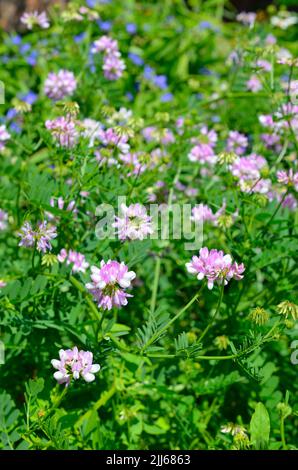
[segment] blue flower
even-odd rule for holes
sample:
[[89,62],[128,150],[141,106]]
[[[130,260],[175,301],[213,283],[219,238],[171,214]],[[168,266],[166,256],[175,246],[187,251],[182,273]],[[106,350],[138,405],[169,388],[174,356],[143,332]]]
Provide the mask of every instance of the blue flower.
[[130,23],[126,24],[126,31],[130,34],[136,34],[137,30],[137,26],[133,23]]
[[144,64],[144,60],[138,55],[134,53],[129,53],[128,56],[131,61],[136,65],[138,66],[142,66]]

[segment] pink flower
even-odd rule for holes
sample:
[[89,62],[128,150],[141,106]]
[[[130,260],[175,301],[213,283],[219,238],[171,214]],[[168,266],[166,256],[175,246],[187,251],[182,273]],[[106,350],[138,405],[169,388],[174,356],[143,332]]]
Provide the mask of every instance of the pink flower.
[[7,132],[6,127],[5,125],[0,125],[0,151],[5,147],[6,141],[10,139],[11,135]]
[[224,211],[226,206],[225,202],[222,207],[214,214],[209,206],[204,204],[200,204],[194,207],[193,206],[191,220],[197,222],[204,221],[202,222],[208,221],[215,225],[217,224],[218,218]]
[[248,145],[248,141],[247,137],[243,134],[242,134],[237,131],[230,131],[228,136],[227,143],[227,150],[230,152],[234,152],[238,155],[242,155],[245,151]]
[[72,95],[77,86],[77,83],[74,75],[71,71],[65,70],[59,70],[58,74],[54,73],[49,73],[47,78],[45,82],[44,89],[45,94],[50,98],[54,100],[60,100],[68,96]]
[[38,223],[36,229],[34,230],[29,222],[25,222],[17,235],[21,237],[21,241],[19,242],[19,246],[29,247],[33,247],[36,245],[37,250],[44,253],[52,249],[51,240],[57,237],[56,227],[52,225],[48,225],[47,221],[43,221]]
[[54,373],[54,377],[60,385],[64,383],[67,387],[69,385],[72,379],[76,380],[81,377],[87,382],[91,382],[95,380],[94,374],[100,370],[100,364],[93,364],[93,356],[92,352],[80,350],[76,347],[72,349],[65,350],[61,349],[59,352],[59,356],[60,360],[53,359],[51,362],[52,366],[58,371]]
[[86,284],[86,288],[92,293],[94,298],[97,302],[99,307],[110,310],[114,306],[119,307],[127,305],[127,298],[133,296],[124,291],[131,285],[131,281],[135,278],[136,274],[132,271],[128,271],[128,267],[123,262],[119,263],[119,262],[110,260],[106,263],[102,260],[100,264],[100,269],[93,265],[91,268],[91,283]]
[[71,250],[67,253],[66,249],[61,249],[60,253],[57,256],[58,261],[62,263],[62,262],[66,261],[67,266],[68,265],[72,264],[72,272],[80,272],[85,273],[87,268],[89,267],[89,263],[86,260],[84,255],[78,252]]
[[91,50],[92,53],[104,52],[108,54],[112,54],[113,53],[118,52],[118,42],[109,37],[105,35],[95,41]]
[[295,190],[298,191],[298,172],[294,173],[293,169],[292,168],[288,171],[282,170],[276,172],[278,182],[283,184],[286,185],[290,185],[294,186]]
[[59,146],[64,147],[72,148],[76,144],[77,140],[78,134],[76,127],[75,122],[70,119],[66,119],[63,115],[53,120],[47,120],[45,123],[46,128],[50,130],[54,139]]
[[246,82],[246,86],[248,90],[252,92],[256,92],[260,91],[263,87],[261,82],[257,76],[256,75],[252,75],[250,79]]
[[121,55],[118,48],[118,42],[107,36],[102,36],[101,38],[94,42],[93,46],[91,49],[92,53],[104,52],[103,62],[103,66],[104,76],[109,80],[116,80],[121,77],[126,67],[124,62],[121,58]]
[[213,147],[210,144],[200,143],[193,147],[188,155],[188,159],[193,162],[198,162],[202,164],[207,163],[208,163],[212,164],[216,162],[216,156],[214,153]]
[[43,29],[47,29],[50,25],[46,12],[41,12],[40,14],[36,11],[32,11],[34,12],[26,12],[21,16],[20,21],[24,24],[26,25],[29,30],[32,30],[34,26],[39,26]]
[[124,205],[126,204],[121,204],[121,217],[115,217],[115,221],[112,226],[119,230],[117,232],[120,240],[124,240],[126,239],[135,240],[137,239],[142,240],[149,234],[153,234],[152,221],[151,223],[152,218],[147,215],[146,207],[138,203],[136,204],[132,204],[129,206]]
[[124,71],[126,67],[124,61],[119,57],[120,53],[116,54],[108,54],[104,56],[104,62],[103,66],[104,76],[109,80],[116,80],[122,76]]
[[213,249],[209,252],[208,248],[205,247],[200,249],[199,256],[193,256],[191,262],[185,264],[188,272],[196,275],[198,280],[207,279],[207,285],[209,289],[213,288],[215,282],[226,285],[233,278],[240,281],[243,277],[243,273],[245,269],[243,263],[238,265],[235,261],[234,264],[230,255],[224,255],[223,251],[218,251],[217,249]]
[[254,24],[257,16],[255,12],[248,12],[242,11],[237,15],[236,19],[243,24],[252,27]]

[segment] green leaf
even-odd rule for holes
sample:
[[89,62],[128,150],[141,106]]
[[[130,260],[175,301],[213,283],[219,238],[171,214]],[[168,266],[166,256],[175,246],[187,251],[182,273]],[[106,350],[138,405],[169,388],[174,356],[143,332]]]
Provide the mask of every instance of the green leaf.
[[267,410],[265,406],[260,402],[256,406],[254,414],[252,416],[250,424],[250,428],[251,442],[255,450],[260,450],[268,448],[270,432],[270,418]]

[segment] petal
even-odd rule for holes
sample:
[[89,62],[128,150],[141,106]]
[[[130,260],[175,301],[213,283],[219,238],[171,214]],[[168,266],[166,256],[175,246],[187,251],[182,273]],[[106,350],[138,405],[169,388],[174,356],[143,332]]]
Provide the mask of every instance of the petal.
[[82,374],[83,377],[86,382],[91,382],[95,380],[95,378],[94,374],[90,373],[86,373],[88,374]]

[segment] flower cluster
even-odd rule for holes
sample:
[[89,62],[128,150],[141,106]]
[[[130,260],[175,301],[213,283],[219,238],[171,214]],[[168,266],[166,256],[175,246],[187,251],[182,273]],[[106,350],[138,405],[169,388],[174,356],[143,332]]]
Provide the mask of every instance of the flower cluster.
[[289,171],[281,170],[277,172],[277,178],[278,182],[283,184],[287,186],[293,186],[296,191],[298,191],[298,172],[294,173],[293,169],[291,168]]
[[192,143],[195,143],[195,146],[193,147],[188,155],[188,159],[193,162],[208,163],[212,164],[216,162],[216,157],[214,152],[214,148],[216,144],[217,140],[217,133],[213,130],[209,130],[205,125],[201,129],[199,138],[192,139]]
[[64,384],[68,387],[72,379],[77,380],[81,377],[87,382],[91,382],[95,380],[95,373],[99,372],[100,368],[100,364],[93,364],[93,356],[92,352],[80,350],[76,346],[72,349],[64,350],[62,348],[59,352],[59,360],[55,359],[51,361],[52,366],[58,370],[54,373],[54,377],[59,384]]
[[53,72],[49,73],[45,82],[44,87],[44,91],[46,95],[50,98],[54,100],[61,100],[67,96],[71,96],[77,87],[77,83],[73,72],[66,70],[59,70],[58,74]]
[[129,207],[124,204],[121,204],[121,217],[115,217],[115,221],[112,226],[117,229],[119,239],[123,240],[128,239],[135,240],[137,239],[142,240],[149,234],[153,234],[152,222],[152,218],[148,215],[145,207],[139,203],[135,204],[131,204]]
[[262,179],[262,173],[267,165],[266,159],[260,155],[254,154],[244,157],[239,157],[231,166],[231,172],[238,180],[241,191],[248,192],[267,193],[271,186],[271,181],[268,179]]
[[29,222],[25,222],[21,228],[17,236],[21,237],[21,241],[19,242],[19,246],[29,247],[33,247],[36,245],[37,250],[44,253],[52,249],[51,240],[57,237],[56,227],[52,225],[49,225],[47,221],[43,221],[38,223],[36,229],[34,230]]
[[248,145],[248,141],[247,137],[243,134],[242,134],[237,131],[230,131],[228,136],[227,143],[227,151],[230,152],[235,152],[238,156],[242,155],[245,151]]
[[114,306],[119,307],[127,305],[127,298],[133,296],[124,290],[131,286],[131,281],[135,278],[136,274],[132,271],[128,271],[128,267],[122,262],[120,263],[116,261],[108,260],[106,264],[102,259],[100,264],[100,268],[93,266],[91,268],[91,283],[86,284],[86,288],[91,292],[99,307],[109,310]]
[[46,29],[49,28],[50,24],[46,12],[43,12],[39,13],[36,11],[32,11],[34,12],[26,12],[21,16],[20,21],[28,28],[26,29],[32,30],[34,26],[38,26],[42,28],[42,29]]
[[217,225],[218,221],[218,219],[223,213],[225,208],[225,204],[215,213],[214,214],[212,210],[208,205],[204,204],[199,204],[192,208],[192,212],[191,219],[195,222],[209,222],[215,225]]
[[121,55],[118,48],[118,42],[107,36],[102,36],[101,38],[94,42],[91,52],[93,53],[104,52],[103,62],[103,66],[104,76],[109,80],[115,80],[119,79],[122,75],[126,67],[124,62],[121,58]]
[[243,277],[243,273],[245,269],[243,263],[239,264],[235,261],[234,264],[230,255],[226,255],[221,251],[214,249],[209,250],[205,247],[200,249],[199,256],[193,256],[191,262],[187,263],[186,266],[188,272],[196,275],[198,280],[207,279],[207,285],[209,289],[213,288],[215,282],[226,285],[233,278],[240,281]]
[[66,249],[61,249],[60,253],[57,256],[58,261],[62,263],[66,261],[67,266],[68,265],[72,264],[72,272],[80,272],[85,273],[87,268],[89,267],[89,263],[86,260],[84,255],[78,252],[76,252],[72,250],[67,251]]
[[76,144],[78,136],[78,132],[76,128],[76,123],[69,118],[65,118],[63,115],[52,120],[47,120],[45,123],[46,128],[50,130],[52,135],[58,146],[69,148],[72,148]]

